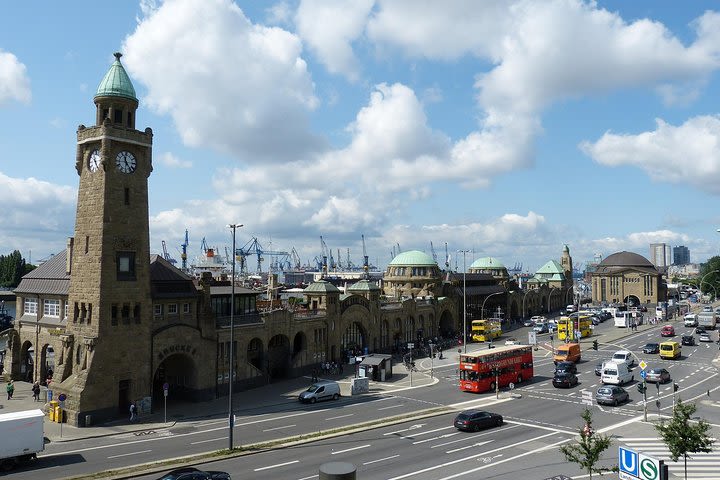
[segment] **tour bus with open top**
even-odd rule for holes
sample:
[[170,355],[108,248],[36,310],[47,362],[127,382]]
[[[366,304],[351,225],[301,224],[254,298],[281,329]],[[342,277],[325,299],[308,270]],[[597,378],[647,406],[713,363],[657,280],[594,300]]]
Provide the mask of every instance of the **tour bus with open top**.
[[502,335],[501,319],[497,318],[492,318],[490,319],[485,319],[473,320],[471,323],[471,328],[472,340],[476,342],[488,342]]
[[576,332],[579,331],[581,339],[582,338],[591,336],[592,330],[591,326],[592,324],[591,315],[578,315],[577,318],[566,316],[562,316],[558,322],[557,327],[558,340],[565,340],[566,338],[570,340],[579,340],[576,336]]
[[503,388],[511,383],[515,384],[533,378],[533,362],[532,345],[509,345],[460,355],[460,390],[479,393],[496,390],[496,384]]

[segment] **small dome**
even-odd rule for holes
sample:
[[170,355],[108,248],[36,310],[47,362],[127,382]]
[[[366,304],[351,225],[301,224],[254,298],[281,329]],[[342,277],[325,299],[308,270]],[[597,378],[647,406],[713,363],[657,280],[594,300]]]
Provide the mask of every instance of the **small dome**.
[[484,257],[475,260],[470,266],[469,268],[474,269],[504,269],[506,268],[500,261],[495,258],[491,257]]
[[348,287],[348,291],[353,292],[360,292],[379,291],[380,287],[374,282],[370,281],[366,279],[363,279],[352,285]]
[[126,98],[137,101],[135,90],[130,79],[120,61],[121,53],[117,52],[114,55],[116,59],[100,83],[97,90],[95,97],[102,97],[106,96]]
[[402,252],[393,259],[389,264],[393,266],[437,266],[437,264],[432,257],[423,252],[416,250],[412,250],[410,251]]
[[641,255],[632,252],[622,251],[608,256],[597,266],[600,267],[647,267],[654,268],[654,266],[651,262]]
[[312,283],[304,289],[303,293],[325,293],[323,294],[332,293],[340,293],[340,290],[334,285],[324,280],[319,280]]

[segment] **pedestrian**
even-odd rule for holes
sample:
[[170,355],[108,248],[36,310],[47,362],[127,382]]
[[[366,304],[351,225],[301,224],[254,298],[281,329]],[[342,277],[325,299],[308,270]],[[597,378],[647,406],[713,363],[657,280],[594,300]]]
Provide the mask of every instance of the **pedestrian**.
[[7,398],[8,400],[12,399],[12,397],[14,393],[14,384],[12,380],[9,380],[7,385],[6,388],[7,394]]
[[136,418],[136,407],[134,403],[131,403],[129,408],[130,416],[130,422],[134,422]]
[[32,388],[33,396],[35,402],[41,401],[40,400],[40,386],[39,381],[37,381],[33,384]]

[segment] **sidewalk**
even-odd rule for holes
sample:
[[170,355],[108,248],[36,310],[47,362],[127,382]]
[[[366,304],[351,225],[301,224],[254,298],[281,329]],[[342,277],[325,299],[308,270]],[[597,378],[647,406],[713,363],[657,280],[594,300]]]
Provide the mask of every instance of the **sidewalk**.
[[[207,402],[168,402],[166,411],[162,403],[154,407],[154,412],[150,414],[141,414],[137,420],[131,423],[128,417],[94,426],[80,428],[69,425],[52,422],[46,416],[45,435],[51,442],[64,442],[127,433],[134,433],[140,435],[144,432],[155,431],[170,428],[178,424],[214,418],[228,418],[228,397],[224,396]],[[236,416],[251,415],[257,408],[297,404],[298,395],[311,384],[310,376],[284,380],[249,390],[233,392],[234,412]],[[361,395],[376,395],[413,388],[421,388],[434,384],[437,380],[429,378],[429,372],[413,372],[411,385],[409,373],[402,364],[394,364],[393,369],[393,377],[385,382],[370,382],[370,392]],[[0,400],[0,413],[5,413],[36,409],[40,409],[47,412],[47,404],[43,402],[34,402],[31,391],[32,383],[19,381],[15,381],[15,392],[11,400],[6,400],[6,394]],[[355,372],[344,375],[329,375],[320,379],[333,380],[340,382],[342,396],[351,396],[351,383]],[[47,389],[42,387],[40,399],[47,399]]]

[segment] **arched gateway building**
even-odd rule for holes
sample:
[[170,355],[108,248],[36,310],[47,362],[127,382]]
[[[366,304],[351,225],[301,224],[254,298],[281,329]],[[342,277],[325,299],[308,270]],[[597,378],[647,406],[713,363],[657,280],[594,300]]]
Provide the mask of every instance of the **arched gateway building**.
[[[51,388],[56,398],[64,393],[68,422],[81,427],[127,414],[130,402],[137,402],[141,411],[151,409],[154,401],[162,401],[164,384],[169,386],[169,399],[200,400],[226,395],[230,379],[229,351],[234,349],[234,388],[247,388],[280,378],[307,374],[322,361],[347,361],[348,354],[360,352],[389,352],[408,343],[441,335],[453,335],[462,330],[462,275],[442,272],[432,258],[420,251],[401,252],[391,263],[380,285],[364,279],[342,290],[322,279],[305,288],[302,303],[258,310],[257,291],[235,287],[233,306],[231,282],[214,280],[209,273],[199,280],[189,276],[158,255],[150,255],[149,234],[148,178],[152,172],[152,129],[135,129],[139,101],[119,55],[101,82],[95,96],[95,125],[78,127],[74,167],[79,177],[75,230],[65,249],[24,277],[16,290],[17,316],[13,330],[7,331],[7,353],[4,358],[4,373],[14,379],[46,381],[53,369]],[[467,282],[468,308],[472,305],[503,308],[514,318],[551,309],[567,294],[569,281],[549,289],[545,283],[523,291],[507,279],[485,274],[470,274]],[[235,338],[230,339],[230,308],[233,312]]]

